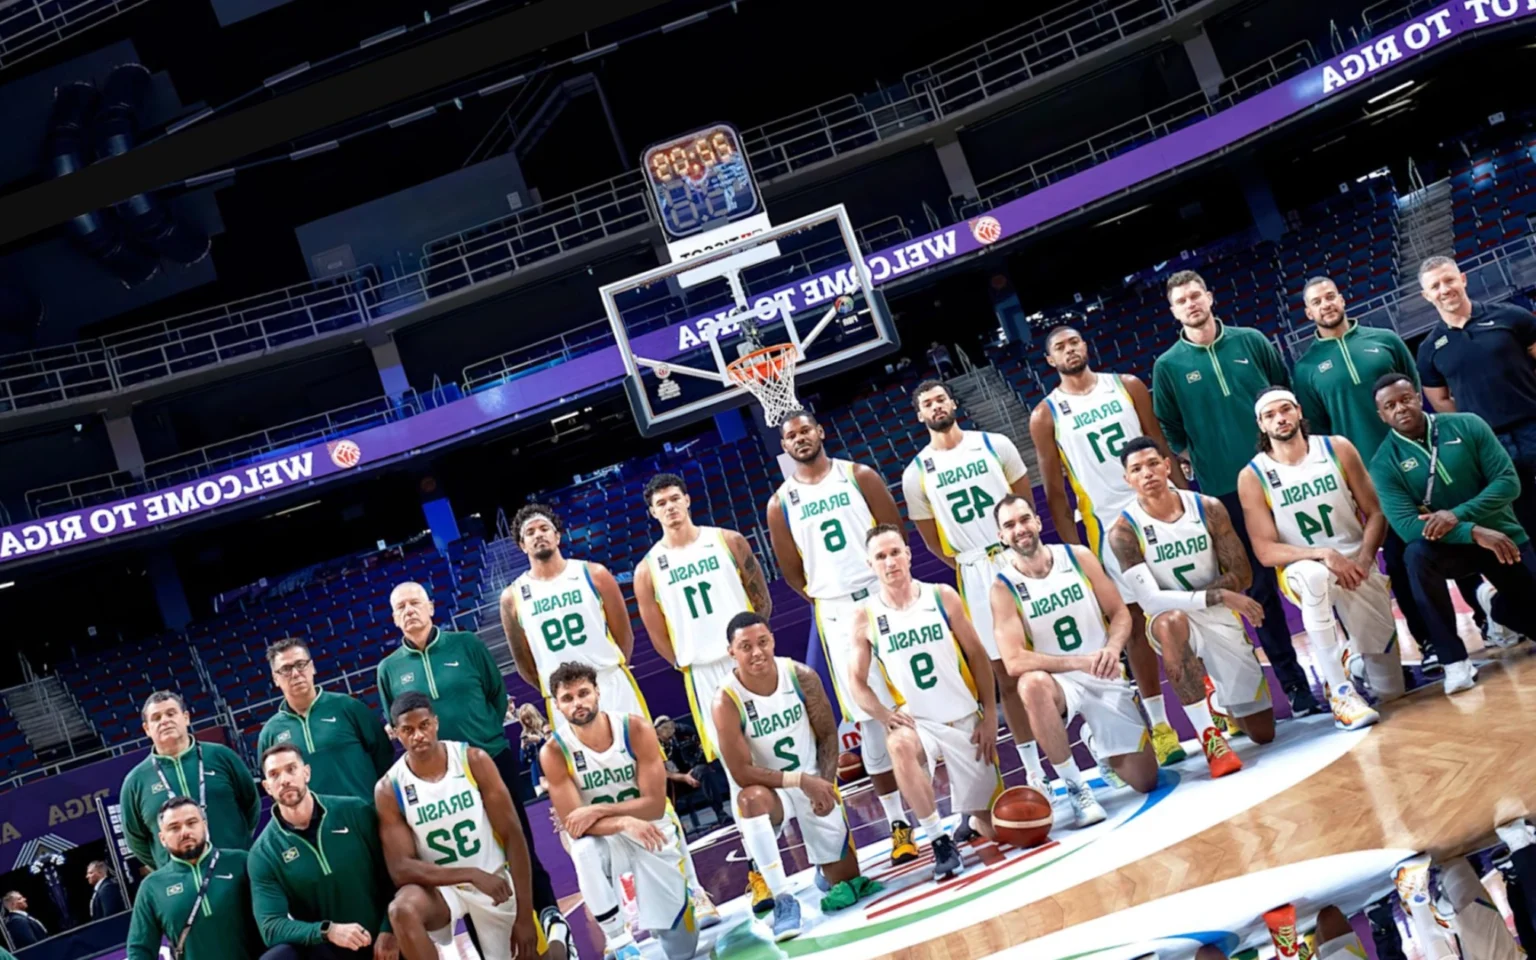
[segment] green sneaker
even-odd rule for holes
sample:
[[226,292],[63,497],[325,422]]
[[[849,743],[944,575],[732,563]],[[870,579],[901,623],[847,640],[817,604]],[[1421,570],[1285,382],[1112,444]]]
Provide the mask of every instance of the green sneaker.
[[878,893],[884,889],[882,883],[861,875],[838,883],[821,899],[820,908],[824,913],[836,912],[852,906],[863,899]]

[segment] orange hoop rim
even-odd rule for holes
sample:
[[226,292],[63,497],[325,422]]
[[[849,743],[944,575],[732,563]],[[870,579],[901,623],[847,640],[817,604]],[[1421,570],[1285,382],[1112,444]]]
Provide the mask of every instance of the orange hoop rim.
[[726,369],[731,379],[741,385],[751,382],[762,382],[771,378],[778,378],[786,368],[791,366],[795,349],[794,343],[781,343],[764,347],[744,355],[728,364]]

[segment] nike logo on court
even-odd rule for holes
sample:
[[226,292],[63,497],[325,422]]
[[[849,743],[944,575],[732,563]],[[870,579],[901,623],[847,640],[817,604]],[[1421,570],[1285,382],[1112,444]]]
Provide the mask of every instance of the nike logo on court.
[[456,667],[460,665],[460,662],[454,661],[456,662],[445,662],[444,666],[449,667]]
[[333,830],[333,834],[344,835],[349,833],[349,828],[340,828],[342,829]]
[[337,722],[337,718],[333,717],[329,717],[325,718],[321,718],[321,722],[326,722],[333,723]]

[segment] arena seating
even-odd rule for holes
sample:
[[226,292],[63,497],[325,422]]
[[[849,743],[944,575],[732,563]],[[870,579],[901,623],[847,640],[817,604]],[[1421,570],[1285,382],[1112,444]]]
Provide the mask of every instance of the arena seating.
[[6,780],[35,766],[36,762],[30,746],[13,718],[5,711],[0,711],[0,781]]
[[1451,170],[1455,257],[1463,260],[1530,235],[1532,217],[1536,215],[1536,135],[1528,132],[1472,151],[1471,157]]
[[162,634],[106,652],[84,656],[59,666],[59,675],[68,685],[107,746],[134,740],[144,736],[140,714],[142,704],[149,694],[158,689],[175,689],[184,697],[198,727],[216,717],[217,707],[214,691],[204,682],[198,664],[182,637],[176,634]]

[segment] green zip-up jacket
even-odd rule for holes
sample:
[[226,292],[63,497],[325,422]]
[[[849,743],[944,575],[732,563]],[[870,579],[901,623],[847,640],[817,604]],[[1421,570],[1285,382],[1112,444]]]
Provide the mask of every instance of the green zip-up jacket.
[[1173,451],[1187,451],[1202,492],[1213,497],[1235,493],[1239,474],[1254,456],[1258,430],[1252,408],[1260,390],[1271,385],[1289,386],[1289,376],[1274,345],[1256,330],[1221,324],[1216,338],[1208,347],[1189,342],[1181,330],[1179,341],[1154,362],[1152,394],[1155,414]]
[[405,691],[419,691],[431,697],[438,718],[440,739],[466,741],[494,757],[509,748],[504,729],[508,698],[504,680],[489,650],[474,632],[443,631],[434,627],[424,650],[418,651],[402,638],[401,646],[382,661],[377,671],[377,684],[386,718],[394,699]]
[[395,892],[383,858],[374,803],[351,797],[315,795],[316,813],[320,819],[316,846],[285,826],[277,810],[251,850],[249,867],[254,916],[267,947],[280,944],[311,945],[322,942],[321,923],[357,923],[374,935],[390,931],[386,909]]
[[[1430,505],[1433,510],[1449,510],[1462,521],[1442,537],[1440,543],[1471,544],[1473,525],[1499,530],[1520,545],[1529,539],[1510,506],[1521,491],[1519,476],[1510,458],[1486,422],[1474,413],[1427,414],[1440,451]],[[1388,523],[1406,543],[1421,539],[1424,525],[1418,516],[1428,481],[1431,452],[1425,445],[1392,430],[1373,457],[1369,469]]]
[[[209,840],[217,849],[249,849],[260,812],[260,800],[252,773],[236,752],[220,744],[195,741],[177,757],[163,757],[152,752],[126,775],[119,794],[125,839],[132,853],[144,864],[157,867],[165,865],[169,856],[159,841],[157,817],[160,807],[172,795],[199,799],[198,745],[207,768],[206,787]],[[168,795],[156,770],[157,765],[173,793]]]
[[258,757],[275,744],[290,744],[297,748],[311,768],[310,790],[318,794],[352,796],[372,802],[374,784],[388,771],[394,760],[393,748],[380,719],[358,700],[346,695],[321,690],[305,714],[296,713],[284,699],[277,712],[263,727],[258,742]]
[[174,945],[184,928],[210,862],[213,868],[206,894],[186,941],[185,960],[256,960],[264,951],[253,917],[247,851],[236,849],[219,849],[216,863],[212,860],[214,849],[208,848],[193,862],[171,857],[142,881],[135,898],[127,941],[127,960],[159,960],[162,938]]
[[1394,372],[1410,377],[1416,390],[1420,386],[1415,358],[1401,338],[1393,331],[1372,327],[1363,327],[1351,321],[1342,338],[1316,338],[1295,365],[1293,373],[1294,391],[1314,435],[1343,435],[1357,447],[1364,462],[1369,463],[1390,429],[1378,416],[1372,386],[1381,375]]

